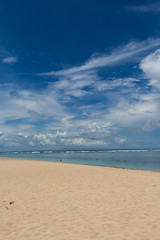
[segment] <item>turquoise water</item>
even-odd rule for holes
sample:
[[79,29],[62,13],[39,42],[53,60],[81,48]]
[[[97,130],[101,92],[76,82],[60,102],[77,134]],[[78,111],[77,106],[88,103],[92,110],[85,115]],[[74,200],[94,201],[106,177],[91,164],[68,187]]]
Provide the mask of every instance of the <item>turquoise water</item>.
[[12,152],[0,153],[0,157],[19,158],[24,159],[37,160],[48,161],[59,162],[61,159],[65,163],[69,163],[86,165],[105,166],[117,168],[134,169],[140,170],[155,171],[160,172],[160,150],[107,150],[103,151],[46,151],[24,152]]

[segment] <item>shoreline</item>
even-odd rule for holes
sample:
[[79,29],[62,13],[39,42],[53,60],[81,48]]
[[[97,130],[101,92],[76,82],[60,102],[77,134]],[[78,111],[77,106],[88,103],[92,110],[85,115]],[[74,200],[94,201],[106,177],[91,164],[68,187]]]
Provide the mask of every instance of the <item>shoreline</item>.
[[147,172],[156,173],[160,173],[160,171],[146,170],[137,169],[125,168],[113,167],[109,166],[93,165],[86,164],[74,163],[69,163],[61,161],[51,161],[36,159],[38,160],[34,159],[30,159],[18,158],[10,157],[12,158],[6,157],[0,157],[0,160],[4,158],[5,159],[10,160],[14,159],[15,160],[20,160],[24,161],[22,160],[37,162],[47,162],[61,164],[76,165],[84,166],[95,167],[105,168],[114,169],[126,170],[133,171]]
[[158,240],[160,235],[160,206],[159,202],[160,196],[160,174],[155,172],[136,170],[121,169],[105,167],[55,162],[9,158],[0,158],[0,181],[1,187],[0,210],[0,230],[0,238],[7,240],[63,240],[67,240],[74,239],[79,240],[83,239],[92,240],[118,240],[134,240],[132,239],[141,240]]

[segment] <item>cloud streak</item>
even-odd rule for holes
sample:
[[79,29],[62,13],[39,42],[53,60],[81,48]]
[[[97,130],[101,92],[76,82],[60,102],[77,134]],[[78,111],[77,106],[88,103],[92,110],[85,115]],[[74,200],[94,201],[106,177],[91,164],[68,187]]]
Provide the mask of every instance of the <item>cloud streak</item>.
[[160,4],[158,3],[154,3],[156,4],[149,4],[141,5],[135,6],[137,5],[132,6],[128,6],[127,9],[127,10],[135,12],[151,13],[159,13],[160,11]]
[[133,60],[133,57],[144,52],[146,52],[156,47],[160,46],[160,39],[150,39],[143,42],[132,42],[112,52],[111,54],[98,57],[93,57],[82,65],[77,67],[73,67],[68,69],[57,71],[53,71],[46,73],[41,73],[37,75],[48,76],[64,76],[76,73],[105,67],[110,66],[112,66],[116,64],[120,64],[120,65],[126,61],[126,60],[130,60],[131,62],[131,57]]
[[[157,48],[160,44],[160,39],[151,39],[141,42],[131,42],[128,44],[115,50],[110,54],[101,56],[93,57],[80,66],[68,68],[68,69],[57,71],[53,71],[46,73],[42,73],[38,75],[43,76],[53,77],[57,80],[50,84],[49,88],[50,87],[54,93],[59,95],[60,97],[64,99],[64,96],[80,98],[84,98],[87,95],[94,94],[97,90],[102,91],[114,89],[120,87],[132,87],[136,85],[138,81],[137,79],[129,77],[130,78],[109,79],[102,77],[99,73],[104,69],[102,68],[107,68],[115,66],[124,64],[124,63],[137,61],[153,49]],[[70,101],[69,97],[67,101]]]
[[10,64],[18,62],[18,61],[17,57],[11,56],[12,57],[7,57],[2,60],[3,63]]
[[[56,80],[49,83],[48,86],[40,91],[26,90],[18,88],[13,85],[2,85],[0,89],[0,99],[1,103],[0,108],[1,115],[0,116],[0,144],[3,149],[5,145],[12,149],[18,147],[23,150],[25,145],[26,149],[64,149],[72,147],[76,149],[79,148],[103,148],[108,147],[112,148],[113,144],[121,145],[130,143],[128,137],[129,131],[140,132],[149,132],[156,128],[160,128],[160,89],[159,85],[160,79],[160,73],[159,69],[160,59],[160,50],[153,49],[159,45],[159,41],[155,40],[147,46],[147,41],[140,44],[132,44],[128,45],[122,49],[113,51],[108,57],[114,56],[118,53],[117,59],[120,59],[124,61],[112,59],[111,65],[106,60],[106,56],[104,56],[106,65],[102,64],[101,58],[95,57],[79,67],[74,67],[56,72],[54,72],[54,78],[56,74]],[[129,70],[128,77],[118,77],[111,78],[108,73],[104,76],[101,71],[103,67],[112,65],[125,63],[125,67],[128,67],[127,63],[130,63],[135,56],[138,63],[140,76],[133,77]],[[126,58],[121,58],[122,51]],[[48,77],[53,77],[53,74],[49,74]],[[133,53],[137,48],[138,45],[137,53]],[[99,64],[96,63],[100,60]]]

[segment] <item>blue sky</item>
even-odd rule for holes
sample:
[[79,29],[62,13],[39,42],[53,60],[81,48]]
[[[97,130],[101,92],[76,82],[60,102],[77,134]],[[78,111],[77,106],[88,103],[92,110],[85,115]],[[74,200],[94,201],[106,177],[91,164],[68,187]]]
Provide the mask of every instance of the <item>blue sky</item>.
[[16,150],[71,149],[145,148],[160,148],[160,5],[159,1],[107,1],[97,0],[73,1],[31,0],[4,1],[0,0],[0,151]]

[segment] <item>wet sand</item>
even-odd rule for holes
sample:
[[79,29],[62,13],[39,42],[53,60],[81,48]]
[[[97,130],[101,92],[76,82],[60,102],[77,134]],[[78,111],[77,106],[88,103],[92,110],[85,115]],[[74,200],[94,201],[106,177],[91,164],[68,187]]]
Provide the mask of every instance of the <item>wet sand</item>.
[[77,165],[60,163],[0,158],[0,239],[5,240],[89,240],[160,240],[160,173],[132,170],[116,169],[104,167]]

